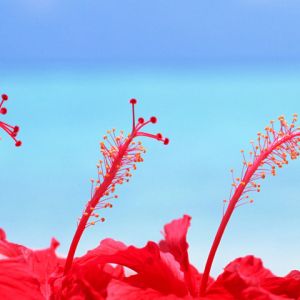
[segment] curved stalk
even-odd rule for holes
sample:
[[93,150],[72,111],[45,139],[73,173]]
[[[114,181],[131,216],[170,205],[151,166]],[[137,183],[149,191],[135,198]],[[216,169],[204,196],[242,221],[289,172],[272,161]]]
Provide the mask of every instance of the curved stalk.
[[[253,180],[264,179],[268,171],[273,175],[275,175],[275,165],[280,168],[284,165],[288,163],[287,158],[289,154],[292,160],[299,156],[299,148],[298,144],[300,140],[300,135],[299,128],[295,129],[294,123],[297,119],[295,114],[292,124],[289,127],[283,117],[280,117],[281,127],[279,132],[274,131],[273,122],[271,122],[272,127],[266,127],[266,135],[258,134],[258,145],[254,147],[253,141],[253,152],[249,154],[254,155],[253,162],[246,162],[245,157],[244,158],[244,167],[246,164],[246,170],[241,179],[237,178],[238,183],[237,185],[235,178],[233,184],[235,190],[229,202],[228,206],[219,226],[209,253],[206,263],[200,286],[200,296],[204,296],[207,288],[207,284],[211,268],[219,245],[225,230],[234,210],[244,194],[250,191],[260,191],[260,185]],[[263,146],[261,143],[261,137],[263,140]],[[244,196],[243,200],[249,196]],[[250,204],[253,200],[249,200]],[[247,203],[246,201],[240,205]]]
[[[132,168],[136,168],[135,163],[143,161],[140,154],[145,152],[145,150],[140,143],[137,144],[133,141],[136,137],[143,136],[161,141],[165,144],[168,144],[168,138],[163,138],[161,134],[154,135],[149,133],[145,133],[140,131],[143,127],[150,123],[156,123],[156,117],[151,117],[146,123],[143,118],[138,118],[138,123],[135,122],[135,113],[134,106],[136,103],[136,99],[131,99],[133,120],[132,123],[132,133],[125,139],[122,132],[120,136],[115,137],[113,129],[113,134],[109,131],[112,141],[109,141],[106,135],[104,138],[108,143],[108,147],[103,143],[101,143],[101,149],[104,159],[98,167],[98,172],[102,177],[98,177],[97,181],[99,185],[95,187],[95,189],[83,213],[70,246],[64,269],[64,275],[66,275],[71,269],[76,249],[84,231],[89,225],[94,225],[95,222],[88,223],[91,216],[99,217],[99,215],[94,213],[95,210],[101,208],[112,207],[112,205],[106,201],[112,197],[107,197],[114,192],[116,184],[121,184],[125,181],[128,181],[131,176],[130,169]],[[104,217],[97,220],[104,222]],[[101,165],[104,161],[104,166]]]

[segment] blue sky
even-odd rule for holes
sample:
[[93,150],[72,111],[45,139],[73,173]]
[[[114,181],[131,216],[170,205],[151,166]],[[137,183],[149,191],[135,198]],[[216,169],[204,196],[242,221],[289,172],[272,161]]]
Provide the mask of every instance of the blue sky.
[[292,0],[260,0],[198,1],[161,0],[145,1],[134,0],[128,1],[104,1],[88,0],[84,1],[58,0],[5,0],[0,3],[1,20],[0,27],[1,48],[0,55],[1,62],[14,62],[25,61],[36,62],[40,60],[61,61],[80,60],[93,62],[162,64],[167,62],[196,64],[209,61],[217,63],[231,61],[258,62],[267,61],[277,62],[299,60],[300,44],[300,2]]
[[[148,240],[159,240],[162,225],[187,213],[193,217],[189,240],[192,260],[201,270],[222,213],[222,200],[228,195],[231,182],[229,168],[240,168],[240,152],[270,120],[282,114],[288,117],[295,112],[300,113],[300,65],[300,5],[298,1],[261,0],[227,1],[86,1],[50,0],[12,0],[0,2],[0,92],[9,94],[8,113],[2,120],[21,126],[20,136],[24,143],[22,148],[16,150],[10,140],[2,134],[0,162],[1,169],[0,224],[7,232],[10,240],[35,248],[46,247],[53,235],[62,243],[58,253],[65,255],[81,211],[89,196],[90,186],[89,180],[96,172],[95,165],[100,156],[98,144],[106,130],[114,127],[128,131],[131,123],[128,101],[132,96],[140,100],[137,114],[145,116],[158,115],[159,122],[152,131],[161,131],[171,138],[170,146],[146,142],[148,153],[131,182],[119,190],[119,201],[111,211],[105,212],[107,222],[87,231],[78,250],[79,255],[96,246],[101,239],[109,236],[140,247]],[[299,195],[298,186],[299,162],[295,161],[281,172],[277,177],[266,180],[259,195],[254,195],[255,205],[240,208],[235,214],[225,235],[213,269],[213,274],[217,274],[233,258],[251,253],[261,257],[274,272],[283,274],[294,268],[299,268]]]

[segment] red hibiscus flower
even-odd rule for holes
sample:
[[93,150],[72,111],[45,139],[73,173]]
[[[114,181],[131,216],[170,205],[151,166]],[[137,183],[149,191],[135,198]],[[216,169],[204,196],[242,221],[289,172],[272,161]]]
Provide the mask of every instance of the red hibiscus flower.
[[50,290],[48,282],[50,276],[63,261],[56,256],[55,250],[59,244],[55,239],[52,239],[50,247],[47,249],[35,251],[20,245],[8,242],[5,235],[4,231],[0,228],[0,254],[2,258],[0,261],[0,299],[4,299],[8,300],[12,299],[30,299],[35,300],[44,299],[48,299],[50,295]]
[[235,260],[225,267],[224,273],[219,276],[216,281],[212,284],[211,289],[217,288],[223,288],[229,292],[236,299],[246,300],[259,299],[263,300],[272,299],[276,300],[291,299],[300,299],[300,271],[293,271],[284,277],[278,277],[272,274],[272,272],[265,268],[261,260],[252,256],[247,256]]
[[124,275],[122,266],[113,267],[108,264],[99,265],[92,262],[84,262],[88,259],[93,259],[93,253],[89,253],[81,258],[75,261],[71,273],[64,277],[62,277],[65,260],[57,257],[55,250],[59,244],[55,239],[52,239],[50,247],[43,250],[32,250],[21,245],[15,244],[7,241],[4,231],[0,228],[0,299],[11,300],[21,299],[28,300],[53,299],[100,299],[106,299],[106,287],[111,279],[122,279]]
[[[122,299],[126,300],[149,299],[159,299],[163,300],[180,299],[199,299],[199,291],[201,275],[189,262],[188,253],[188,244],[186,240],[187,231],[190,225],[190,217],[186,215],[181,219],[175,220],[168,224],[164,228],[164,239],[158,243],[149,241],[144,248],[137,248],[133,246],[127,246],[120,242],[109,239],[103,240],[97,248],[88,252],[87,254],[74,260],[74,267],[70,273],[55,280],[53,284],[53,294],[62,296],[52,299],[72,299],[73,295],[82,294],[81,299],[104,299],[113,300]],[[122,272],[122,276],[111,276],[106,279],[100,279],[102,275],[97,274],[98,270],[103,270],[103,266],[107,266],[107,263],[125,267],[135,272],[133,274],[126,276]],[[205,299],[234,299],[225,288],[216,286],[213,290],[206,295]],[[88,288],[85,295],[81,288],[80,294],[74,287],[83,286],[81,285],[103,287],[101,297],[92,295],[88,293],[95,288]],[[89,271],[92,276],[90,277],[85,276]],[[94,284],[98,279],[98,285]],[[63,290],[64,296],[60,295]]]
[[[108,239],[103,240],[97,248],[89,252],[85,255],[74,260],[74,266],[71,272],[65,276],[54,281],[53,293],[58,294],[64,290],[65,294],[62,299],[69,299],[70,295],[77,294],[74,290],[74,281],[77,285],[84,285],[84,281],[91,285],[97,280],[102,283],[94,286],[105,288],[108,282],[107,278],[101,278],[97,272],[109,263],[125,266],[136,273],[126,277],[121,273],[113,278],[114,280],[109,283],[106,293],[103,289],[101,297],[109,299],[154,299],[154,295],[158,297],[164,297],[171,294],[173,298],[189,296],[197,291],[197,286],[199,283],[200,276],[196,270],[189,264],[188,260],[186,236],[190,221],[190,217],[184,216],[183,218],[175,221],[165,226],[165,239],[159,244],[152,242],[148,242],[146,246],[142,248],[137,248],[133,246],[126,247],[123,243]],[[101,299],[98,294],[97,297],[89,295],[89,298],[81,298],[84,299]],[[88,281],[89,277],[85,276],[90,272],[92,281]],[[129,295],[120,297],[124,293]],[[129,288],[130,293],[126,293]]]
[[[93,300],[154,300],[174,300],[179,299],[190,300],[194,299],[219,300],[255,300],[267,300],[300,299],[300,271],[293,271],[285,277],[277,277],[264,267],[260,259],[250,256],[236,259],[224,268],[224,272],[214,281],[211,277],[205,297],[199,297],[199,289],[202,276],[189,262],[188,253],[188,245],[186,239],[187,231],[190,225],[190,217],[186,215],[164,226],[164,239],[158,243],[148,242],[145,247],[139,248],[124,245],[123,243],[108,239],[103,240],[98,247],[81,257],[75,258],[72,269],[67,275],[63,274],[64,259],[58,258],[55,253],[58,243],[54,238],[49,249],[34,251],[20,245],[8,242],[3,231],[0,231],[0,253],[3,258],[0,262],[0,299],[12,299]],[[130,275],[125,275],[123,266],[133,271]],[[113,268],[112,264],[117,264]]]

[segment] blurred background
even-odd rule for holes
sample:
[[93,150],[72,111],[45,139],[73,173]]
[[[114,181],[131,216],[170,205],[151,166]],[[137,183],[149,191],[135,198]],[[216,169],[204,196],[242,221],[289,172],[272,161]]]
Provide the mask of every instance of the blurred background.
[[[101,239],[109,237],[142,247],[149,240],[159,241],[164,224],[185,214],[192,215],[192,224],[188,237],[191,261],[202,271],[210,247],[222,215],[223,199],[228,197],[231,183],[230,168],[241,169],[240,149],[250,150],[249,141],[272,120],[283,114],[290,119],[295,111],[300,113],[300,2],[293,0],[164,1],[28,0],[2,0],[0,4],[0,93],[6,93],[11,97],[6,104],[9,113],[0,120],[21,126],[20,138],[24,141],[22,148],[15,148],[12,141],[2,132],[0,163],[1,168],[0,211],[0,227],[4,228],[10,240],[35,249],[48,247],[52,235],[61,242],[58,253],[65,256],[76,227],[76,222],[90,194],[90,178],[96,176],[96,162],[100,159],[99,144],[107,129],[115,128],[129,132],[131,124],[131,114],[128,100],[133,97],[138,99],[137,114],[146,118],[155,115],[160,120],[149,131],[163,133],[171,139],[169,147],[148,139],[144,144],[148,149],[144,163],[140,164],[130,183],[118,188],[119,198],[112,209],[101,212],[108,220],[87,230],[78,248],[78,256],[97,246]],[[216,275],[235,257],[252,254],[262,258],[266,266],[280,276],[295,268],[300,268],[300,236],[299,223],[300,197],[299,182],[300,162],[295,160],[274,178],[268,178],[263,182],[261,193],[253,195],[255,202],[237,209],[228,226],[217,255],[212,274]]]

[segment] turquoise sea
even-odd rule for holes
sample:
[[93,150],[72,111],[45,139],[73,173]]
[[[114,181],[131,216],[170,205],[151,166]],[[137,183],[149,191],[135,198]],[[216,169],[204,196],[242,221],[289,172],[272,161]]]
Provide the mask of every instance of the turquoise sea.
[[[101,239],[109,237],[142,247],[148,240],[158,241],[161,236],[160,232],[164,224],[185,214],[192,215],[192,225],[188,236],[191,260],[201,271],[222,214],[222,200],[228,197],[231,182],[229,169],[234,168],[240,171],[241,161],[240,149],[250,150],[249,140],[256,138],[256,133],[263,130],[270,120],[284,114],[289,120],[295,112],[300,113],[300,66],[234,66],[146,67],[68,66],[50,65],[44,68],[38,67],[8,68],[4,66],[0,69],[0,93],[6,93],[11,97],[7,104],[8,114],[0,117],[6,122],[20,125],[23,147],[15,148],[10,140],[2,132],[0,163],[1,168],[0,215],[0,227],[5,228],[9,240],[35,248],[48,247],[52,235],[62,242],[58,252],[65,256],[76,225],[76,221],[89,197],[91,177],[96,176],[96,162],[100,159],[99,144],[107,129],[115,128],[129,132],[131,124],[131,114],[128,100],[133,97],[138,99],[137,114],[146,118],[155,115],[160,121],[148,129],[152,132],[161,132],[170,138],[171,142],[167,147],[154,141],[144,140],[147,151],[144,162],[139,166],[131,182],[118,189],[119,197],[112,210],[102,212],[108,221],[87,230],[77,253],[82,254],[98,245]],[[284,274],[295,268],[300,268],[300,232],[299,228],[300,194],[299,185],[300,161],[293,161],[273,178],[267,178],[262,184],[262,193],[253,195],[254,203],[237,209],[229,225],[219,250],[212,273],[216,275],[233,258],[249,254],[253,254],[263,259],[267,267],[277,274]]]

